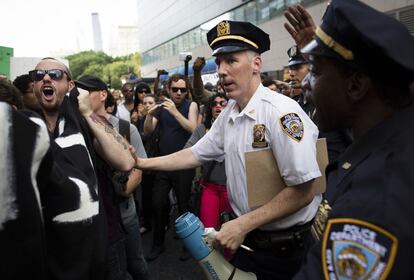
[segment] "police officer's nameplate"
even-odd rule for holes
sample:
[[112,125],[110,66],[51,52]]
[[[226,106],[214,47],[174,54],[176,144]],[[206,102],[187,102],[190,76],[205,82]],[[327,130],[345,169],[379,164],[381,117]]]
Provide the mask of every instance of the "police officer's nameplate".
[[263,124],[255,124],[253,128],[253,142],[252,144],[253,148],[264,148],[268,146],[268,145],[265,138],[265,125]]

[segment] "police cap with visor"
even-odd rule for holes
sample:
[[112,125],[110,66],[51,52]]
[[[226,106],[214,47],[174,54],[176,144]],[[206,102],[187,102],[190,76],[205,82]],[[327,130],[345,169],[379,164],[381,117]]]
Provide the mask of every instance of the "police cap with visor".
[[295,45],[288,49],[287,53],[289,57],[289,60],[288,67],[294,66],[296,65],[307,64],[308,62],[303,56],[299,49],[296,45]]
[[327,9],[323,18],[322,23],[316,30],[316,38],[300,51],[303,53],[335,58],[354,68],[365,72],[374,78],[384,80],[389,80],[404,86],[408,85],[414,78],[414,40],[403,24],[390,16],[376,10],[357,0],[332,0]]
[[213,51],[212,55],[215,56],[222,53],[228,53],[246,50],[251,50],[260,54],[270,49],[270,42],[269,35],[256,26],[248,22],[230,21],[222,21],[213,28],[207,33],[207,41]]

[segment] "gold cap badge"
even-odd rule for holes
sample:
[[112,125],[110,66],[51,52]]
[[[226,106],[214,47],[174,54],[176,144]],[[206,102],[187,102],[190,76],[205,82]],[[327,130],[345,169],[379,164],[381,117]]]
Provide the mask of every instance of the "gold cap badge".
[[217,37],[223,36],[225,35],[229,35],[230,33],[230,23],[227,21],[221,21],[217,26]]

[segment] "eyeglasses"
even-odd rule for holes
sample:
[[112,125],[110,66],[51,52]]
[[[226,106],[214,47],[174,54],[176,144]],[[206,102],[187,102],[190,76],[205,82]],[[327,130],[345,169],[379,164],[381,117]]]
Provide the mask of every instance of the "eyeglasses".
[[59,69],[52,69],[48,70],[35,70],[29,71],[29,75],[33,81],[41,81],[44,77],[47,73],[51,79],[56,81],[60,81],[63,77],[65,72],[69,79],[69,77],[68,73],[66,71]]
[[175,87],[171,87],[172,92],[176,93],[176,91],[177,93],[179,89],[181,93],[185,93],[187,92],[187,88],[183,87],[185,88]]
[[213,101],[212,103],[212,107],[215,107],[219,105],[222,107],[225,107],[227,105],[228,101],[226,100],[222,100],[218,102],[217,101]]
[[146,89],[140,89],[142,90],[137,90],[138,93],[147,93]]

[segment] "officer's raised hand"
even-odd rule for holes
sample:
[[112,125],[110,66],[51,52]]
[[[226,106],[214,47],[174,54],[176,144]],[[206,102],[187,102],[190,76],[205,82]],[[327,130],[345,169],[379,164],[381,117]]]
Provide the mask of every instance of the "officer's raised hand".
[[283,24],[285,28],[290,34],[295,41],[299,49],[301,49],[307,45],[313,38],[315,34],[316,26],[310,14],[306,10],[303,6],[299,5],[293,5],[289,6],[287,11],[285,11],[284,15],[288,22]]

